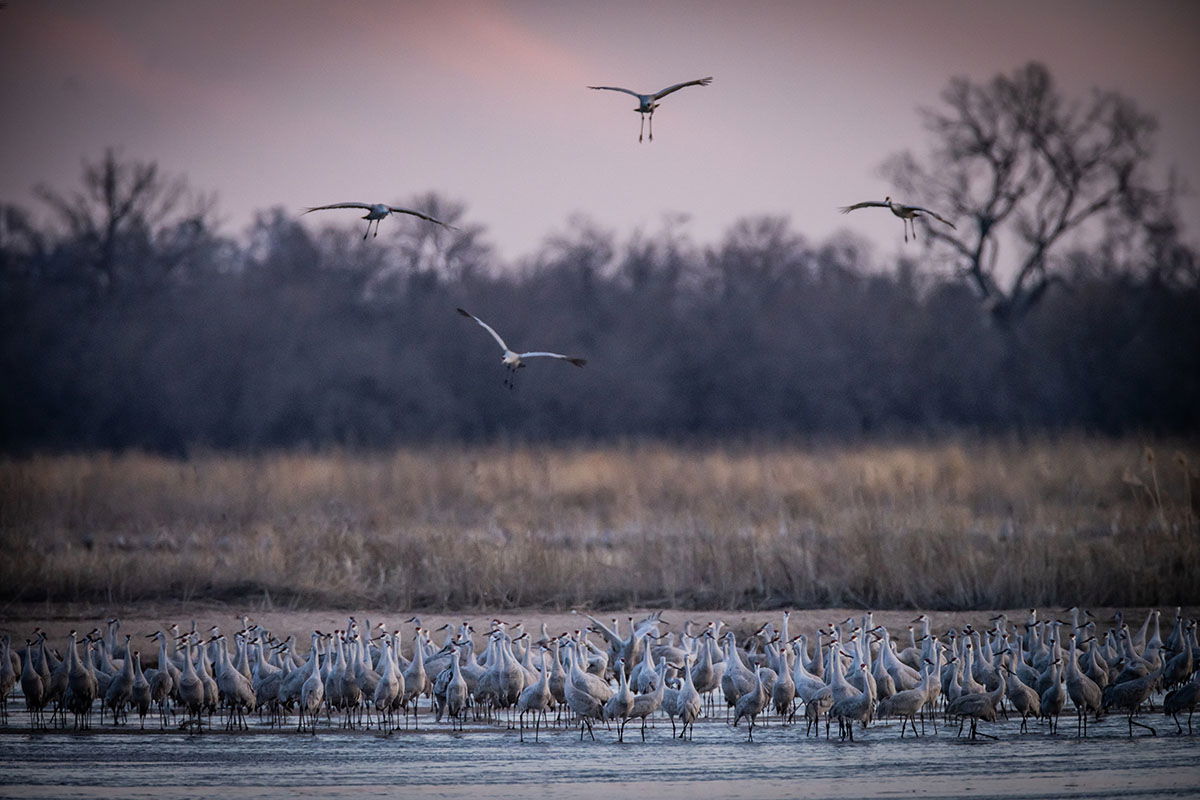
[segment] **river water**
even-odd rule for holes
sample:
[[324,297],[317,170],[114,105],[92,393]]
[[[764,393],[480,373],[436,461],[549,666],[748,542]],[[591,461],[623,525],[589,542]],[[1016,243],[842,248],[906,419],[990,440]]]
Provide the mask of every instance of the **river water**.
[[951,727],[925,737],[900,739],[898,724],[876,723],[849,742],[805,736],[804,726],[759,725],[750,744],[744,730],[715,721],[697,723],[694,741],[672,740],[669,722],[657,721],[644,742],[632,724],[622,745],[614,732],[597,725],[596,741],[580,741],[577,729],[543,729],[540,742],[519,742],[517,732],[486,726],[455,733],[439,728],[385,734],[322,728],[316,736],[269,730],[257,723],[247,733],[158,731],[157,720],[144,732],[96,725],[91,732],[30,732],[23,713],[12,713],[8,726],[0,727],[0,798],[173,798],[224,797],[240,799],[306,797],[526,798],[548,794],[558,800],[629,797],[693,800],[710,797],[737,798],[971,797],[976,798],[1200,798],[1200,736],[1175,736],[1173,723],[1158,715],[1141,718],[1160,729],[1156,738],[1141,730],[1129,740],[1124,716],[1106,718],[1083,739],[1075,738],[1074,719],[1064,715],[1058,736],[1036,727],[1021,735],[1015,721],[979,726],[1000,739],[971,741]]

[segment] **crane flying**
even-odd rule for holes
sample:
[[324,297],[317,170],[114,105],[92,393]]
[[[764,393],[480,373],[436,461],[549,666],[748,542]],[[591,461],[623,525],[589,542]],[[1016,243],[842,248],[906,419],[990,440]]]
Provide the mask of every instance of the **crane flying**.
[[841,213],[846,214],[854,210],[867,207],[881,207],[890,209],[893,214],[902,219],[905,229],[905,242],[908,242],[908,230],[912,226],[912,239],[916,241],[915,225],[914,221],[918,216],[923,215],[931,217],[954,228],[954,224],[945,218],[930,210],[919,206],[907,205],[892,201],[890,197],[885,197],[885,201],[866,201],[840,208]]
[[458,313],[473,320],[486,330],[500,346],[503,351],[502,362],[510,372],[503,384],[510,389],[515,388],[514,378],[516,370],[525,367],[524,359],[536,357],[547,357],[565,360],[578,367],[586,365],[586,359],[551,352],[537,351],[520,353],[513,351],[493,328],[472,314],[461,308],[456,308]]
[[649,140],[653,142],[653,115],[655,110],[659,105],[658,101],[670,94],[683,88],[691,86],[708,86],[713,81],[712,77],[706,77],[700,79],[679,83],[650,94],[642,94],[625,88],[609,86],[589,86],[588,89],[599,90],[608,90],[626,93],[637,98],[640,105],[634,110],[641,115],[642,129],[639,134],[639,143],[643,142],[643,134],[645,130],[646,117],[648,113],[650,120]]
[[345,208],[362,209],[369,212],[361,218],[369,221],[363,239],[367,238],[371,230],[371,223],[375,222],[375,236],[378,235],[379,222],[391,214],[408,214],[452,230],[458,230],[457,228],[429,215],[413,210],[386,204],[373,204],[348,202],[308,208],[302,213],[306,214],[318,210],[341,209]]

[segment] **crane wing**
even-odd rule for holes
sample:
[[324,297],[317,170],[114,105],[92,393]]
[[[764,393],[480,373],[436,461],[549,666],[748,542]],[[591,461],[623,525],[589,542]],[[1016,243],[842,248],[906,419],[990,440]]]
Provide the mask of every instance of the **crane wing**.
[[303,213],[307,213],[318,210],[340,209],[345,208],[352,208],[370,210],[372,205],[365,203],[348,202],[307,208]]
[[943,223],[948,225],[952,228],[957,227],[951,222],[937,213],[923,207],[915,206],[910,206],[913,210],[934,218]]
[[656,611],[634,624],[634,635],[644,635],[649,633],[654,630],[661,620],[662,611]]
[[533,357],[550,357],[565,360],[573,364],[578,367],[582,367],[587,363],[586,359],[549,352],[527,352],[518,354],[523,359]]
[[846,214],[854,210],[867,207],[889,207],[888,204],[880,201],[866,201],[858,203],[838,209],[841,213]]
[[589,86],[588,89],[599,90],[608,90],[626,93],[640,99],[642,96],[636,92],[622,87],[602,86]]
[[460,230],[456,227],[448,224],[436,218],[418,211],[401,207],[393,206],[388,206],[389,210],[394,213],[408,214],[439,225],[452,230]]
[[590,620],[605,640],[610,643],[622,644],[624,641],[617,633],[602,622],[591,615],[573,610],[572,613],[579,614]]
[[458,313],[472,319],[487,331],[491,335],[504,351],[509,352],[508,346],[495,330],[477,317],[461,308],[457,308]]
[[680,89],[694,85],[699,86],[708,86],[713,81],[712,76],[681,83],[662,89],[653,95],[654,100],[660,99]]

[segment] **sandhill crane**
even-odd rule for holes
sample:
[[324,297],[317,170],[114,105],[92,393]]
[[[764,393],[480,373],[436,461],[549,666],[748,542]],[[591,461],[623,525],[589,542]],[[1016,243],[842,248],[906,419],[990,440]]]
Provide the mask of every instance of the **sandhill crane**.
[[905,725],[910,723],[915,736],[917,734],[915,717],[929,701],[928,691],[931,684],[931,676],[933,672],[933,666],[931,662],[926,662],[927,667],[922,673],[922,679],[917,687],[900,691],[880,701],[876,710],[879,717],[898,716],[902,719],[900,738],[904,737]]
[[31,640],[27,639],[20,678],[20,682],[27,709],[34,727],[45,727],[43,712],[47,698],[46,685],[40,672],[34,667],[33,658],[34,648]]
[[1027,732],[1028,726],[1028,719],[1031,715],[1036,718],[1041,717],[1041,706],[1040,697],[1035,690],[1025,684],[1013,670],[1003,663],[1001,668],[1006,681],[1006,696],[1016,711],[1021,714],[1021,732]]
[[191,641],[190,636],[185,640],[184,661],[184,667],[177,684],[177,692],[180,702],[190,717],[185,724],[194,726],[199,730],[201,726],[201,715],[205,702],[205,689],[201,678],[196,671],[191,654]]
[[736,637],[731,631],[725,634],[725,668],[720,680],[722,692],[727,705],[727,714],[736,704],[739,698],[748,692],[754,686],[757,679],[755,673],[743,663],[737,652]]
[[317,648],[318,635],[314,633],[312,639],[312,655],[311,666],[307,677],[300,688],[298,712],[298,732],[303,731],[305,716],[309,718],[313,735],[315,735],[317,720],[325,694],[325,683],[321,675],[320,654]]
[[307,208],[302,214],[320,210],[343,209],[360,209],[369,212],[361,218],[369,221],[363,239],[367,238],[371,231],[371,223],[375,222],[375,236],[378,235],[379,222],[391,214],[407,214],[441,226],[451,230],[459,229],[431,216],[415,210],[379,203],[374,204],[350,202]]
[[661,662],[666,662],[668,668],[676,670],[682,669],[686,656],[690,651],[674,645],[674,634],[668,633],[660,638],[666,638],[666,643],[653,645],[648,648],[655,659]]
[[1060,667],[1061,661],[1056,659],[1051,665],[1051,678],[1050,685],[1040,694],[1041,718],[1050,720],[1050,733],[1057,733],[1058,719],[1065,704],[1066,694],[1062,682]]
[[1102,691],[1109,683],[1108,665],[1104,662],[1100,652],[1101,648],[1096,642],[1086,650],[1086,664],[1082,667],[1083,671]]
[[633,692],[645,693],[653,687],[657,679],[658,669],[654,659],[653,648],[645,645],[642,649],[642,660],[635,665],[630,673],[630,685]]
[[1186,635],[1181,635],[1180,640],[1181,644],[1176,645],[1177,652],[1166,660],[1163,669],[1163,687],[1169,689],[1183,684],[1193,672],[1195,664],[1193,652]]
[[768,693],[764,686],[762,678],[765,668],[760,666],[754,670],[755,679],[751,688],[737,699],[734,709],[733,724],[736,729],[740,719],[745,718],[749,720],[748,741],[752,741],[753,730],[757,717],[767,705]]
[[370,649],[365,636],[360,634],[354,641],[352,667],[358,684],[362,693],[362,700],[367,706],[368,723],[370,718],[370,710],[373,706],[373,700],[376,689],[381,677],[370,662]]
[[509,723],[512,728],[511,709],[515,706],[525,685],[527,677],[524,669],[514,657],[511,651],[511,639],[505,631],[499,630],[493,635],[497,641],[494,663],[481,678],[477,693],[482,702],[487,702],[493,710],[509,710]]
[[712,631],[705,631],[696,641],[699,655],[695,659],[695,665],[688,668],[692,682],[698,694],[703,698],[708,698],[709,708],[713,711],[713,699],[711,693],[721,685],[724,674],[724,664],[716,665],[713,660],[713,649],[710,645],[715,644]]
[[997,737],[977,731],[977,722],[981,720],[995,723],[997,714],[996,706],[1004,690],[1004,685],[1002,681],[992,693],[963,694],[948,705],[945,712],[948,717],[955,716],[960,718],[960,734],[962,726],[962,720],[969,717],[971,721],[970,738],[974,739],[978,734],[993,739]]
[[513,351],[493,328],[472,314],[461,308],[456,308],[458,313],[473,320],[486,330],[500,346],[503,352],[502,363],[510,372],[503,385],[510,389],[515,388],[515,370],[526,367],[524,360],[528,358],[541,357],[546,357],[564,360],[578,367],[582,367],[587,363],[585,359],[551,352],[537,351],[518,353]]
[[144,730],[146,716],[152,703],[151,686],[142,669],[140,651],[133,651],[131,655],[127,652],[126,659],[132,659],[134,666],[134,678],[131,690],[130,704],[136,709],[139,716],[140,727]]
[[975,694],[984,693],[989,688],[975,680],[973,667],[975,658],[973,644],[968,637],[965,643],[960,677],[962,686],[962,692],[966,694]]
[[582,657],[579,645],[576,641],[568,652],[570,659],[570,670],[564,688],[564,692],[567,705],[580,719],[580,740],[582,741],[585,726],[593,741],[595,737],[592,728],[592,719],[604,720],[604,706],[613,693],[611,687],[595,676],[580,670],[579,663]]
[[197,673],[201,681],[204,693],[204,708],[208,712],[211,724],[211,715],[217,708],[220,698],[220,690],[213,676],[207,648],[198,646],[199,653]]
[[654,687],[648,691],[635,695],[633,705],[629,715],[630,719],[641,719],[641,741],[645,742],[646,719],[659,710],[663,703],[665,692],[665,678],[666,662],[659,662],[656,674]]
[[565,683],[568,678],[562,662],[562,642],[560,637],[553,640],[553,650],[551,656],[551,670],[548,682],[548,686],[554,703],[558,710],[559,716],[556,721],[561,718],[561,711],[565,704]]
[[589,86],[588,89],[618,91],[638,98],[639,106],[633,110],[641,115],[642,129],[639,134],[639,144],[643,141],[647,115],[649,115],[649,140],[653,142],[653,116],[654,112],[660,104],[658,101],[683,88],[694,86],[709,86],[713,80],[712,76],[676,84],[650,94],[643,94],[625,88],[609,86]]
[[[1161,612],[1156,609],[1150,609],[1147,613],[1146,617],[1138,631],[1132,637],[1132,644],[1139,651],[1144,652],[1151,648],[1151,640],[1148,636],[1152,622],[1155,630],[1153,637],[1161,647],[1161,639],[1158,622]],[[1146,654],[1147,659],[1150,654]]]
[[686,737],[690,728],[694,736],[694,722],[700,715],[702,711],[702,705],[700,696],[692,679],[691,663],[695,656],[690,655],[685,658],[684,683],[680,688],[664,692],[662,706],[671,719],[673,735],[675,735],[675,717],[679,718],[682,724],[678,736],[682,739]]
[[915,224],[915,219],[920,216],[929,216],[955,229],[954,224],[935,212],[920,206],[902,204],[891,200],[890,196],[883,201],[866,201],[839,208],[841,213],[847,214],[851,211],[867,207],[880,207],[887,208],[896,216],[902,219],[904,227],[905,242],[908,242],[908,233],[910,226],[912,229],[912,238],[916,241]]
[[1076,709],[1077,719],[1077,736],[1086,736],[1087,728],[1087,714],[1094,713],[1098,721],[1102,706],[1101,688],[1078,668],[1076,637],[1073,633],[1069,639],[1070,644],[1066,670],[1066,683],[1067,693]]
[[[834,702],[828,711],[830,719],[838,719],[841,738],[845,739],[847,735],[853,741],[853,724],[858,721],[865,727],[870,720],[874,710],[875,692],[875,685],[873,681],[866,680],[866,690],[857,695],[851,695]],[[865,662],[859,662],[859,670],[869,678]]]
[[[69,637],[70,641],[66,671],[67,679],[67,686],[64,696],[64,707],[75,715],[75,729],[90,727],[90,718],[92,705],[99,692],[98,681],[85,660],[80,658],[77,648],[76,631],[71,631]],[[86,646],[90,646],[90,641]]]
[[857,697],[863,693],[861,689],[857,688],[847,680],[844,674],[844,667],[841,656],[851,656],[841,651],[838,642],[834,640],[830,653],[829,686],[834,704],[849,699]]
[[403,674],[404,687],[401,701],[407,711],[407,705],[410,700],[413,704],[413,713],[414,727],[419,729],[419,709],[420,695],[426,692],[429,681],[425,665],[425,656],[422,635],[423,628],[418,625],[414,632],[414,656],[408,667]]
[[266,708],[273,725],[278,720],[280,712],[280,692],[285,675],[284,670],[268,661],[265,656],[265,646],[261,640],[256,645],[256,658],[251,671],[251,686],[259,708]]
[[1112,683],[1121,683],[1143,677],[1159,667],[1137,652],[1127,628],[1122,628],[1117,636],[1118,646],[1122,650],[1123,666]]
[[789,665],[786,650],[779,655],[777,662],[778,667],[777,676],[771,687],[771,702],[784,724],[788,724],[793,716],[796,693],[796,685]]
[[343,670],[342,657],[342,629],[336,629],[330,643],[330,648],[327,652],[327,663],[322,672],[322,678],[324,685],[325,702],[330,710],[340,710],[344,708],[342,674]]
[[517,702],[516,708],[520,726],[520,738],[522,742],[526,715],[532,713],[534,718],[535,736],[537,742],[539,738],[541,719],[546,716],[552,697],[549,684],[550,676],[550,668],[548,662],[548,651],[543,647],[539,657],[541,665],[540,675],[536,682],[527,686],[522,690]]
[[132,659],[127,657],[120,673],[111,680],[103,698],[104,706],[111,710],[114,725],[120,724],[123,715],[127,717],[127,709],[132,697],[134,674]]
[[[896,653],[888,631],[886,627],[880,626],[882,637],[879,656],[876,663],[880,665],[882,670],[890,677],[895,691],[912,689],[921,683],[923,670],[914,669],[902,661]],[[921,659],[920,651],[916,650],[915,640],[912,647],[914,658]],[[910,639],[914,630],[909,626]],[[880,677],[876,671],[877,684]]]
[[1154,672],[1135,679],[1111,684],[1102,691],[1102,708],[1107,709],[1114,708],[1128,712],[1129,737],[1132,738],[1132,727],[1136,725],[1151,731],[1152,735],[1158,735],[1153,727],[1136,721],[1132,718],[1142,704],[1148,699],[1159,682],[1161,669]]
[[0,637],[0,718],[7,720],[8,716],[8,709],[7,704],[8,696],[18,681],[22,666],[19,660],[14,659],[15,654],[10,651],[10,637],[6,634]]
[[[10,691],[15,685],[15,681],[19,679],[19,674],[22,668],[22,654],[18,651],[12,649],[10,636],[4,633],[0,638],[0,642],[3,646],[3,651],[4,657],[8,659],[8,668],[12,670],[14,682],[12,686],[9,687]],[[4,674],[5,668],[0,664],[0,674]]]
[[615,666],[618,679],[618,688],[605,703],[604,710],[605,719],[617,721],[618,735],[618,742],[623,742],[623,733],[633,707],[634,695],[629,687],[623,659],[618,659]]
[[160,720],[165,727],[167,708],[166,704],[174,690],[180,675],[180,671],[171,658],[168,649],[169,637],[161,630],[146,637],[157,641],[159,647],[157,669],[147,672],[147,677],[150,682],[151,688],[152,701],[159,705]]
[[[392,728],[393,712],[393,707],[401,691],[401,678],[391,653],[390,641],[385,636],[382,646],[381,660],[383,671],[377,683],[372,696],[372,701],[377,711],[381,716],[381,727]],[[455,674],[461,679],[456,669]],[[457,659],[452,663],[457,664]]]
[[1189,682],[1169,692],[1163,700],[1163,713],[1176,721],[1178,733],[1182,734],[1182,729],[1177,716],[1183,711],[1188,711],[1188,734],[1192,735],[1192,716],[1200,699],[1200,671]]
[[609,674],[609,654],[591,642],[587,637],[587,632],[577,630],[575,633],[577,640],[581,645],[581,651],[584,661],[583,669],[587,673],[594,676],[604,678]]
[[258,703],[250,681],[232,664],[224,644],[224,636],[218,638],[218,660],[216,664],[215,681],[218,687],[220,702],[227,708],[226,729],[237,727],[243,730],[249,729],[244,716],[246,711],[252,711]]
[[823,680],[810,672],[806,664],[804,641],[806,637],[802,635],[793,646],[796,652],[796,657],[792,671],[792,678],[795,688],[796,696],[802,703],[806,704],[813,699],[814,695],[822,690],[828,688]]
[[360,712],[364,694],[363,687],[360,683],[355,666],[350,659],[348,652],[354,650],[354,645],[348,642],[343,642],[338,648],[338,660],[335,674],[337,679],[339,692],[338,699],[341,706],[346,712],[343,719],[343,727],[355,727],[356,722],[355,718],[356,712]]

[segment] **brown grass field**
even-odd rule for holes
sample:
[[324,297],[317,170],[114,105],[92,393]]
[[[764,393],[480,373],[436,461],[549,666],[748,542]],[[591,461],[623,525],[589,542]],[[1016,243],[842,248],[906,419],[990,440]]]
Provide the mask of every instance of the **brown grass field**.
[[0,459],[0,598],[10,611],[42,604],[222,603],[250,608],[542,609],[656,607],[693,609],[848,608],[986,609],[1075,604],[1136,607],[1197,604],[1200,569],[1200,448],[1196,443],[1070,438],[824,446],[504,446],[407,449],[387,454],[198,455],[182,462],[143,454],[42,456]]

